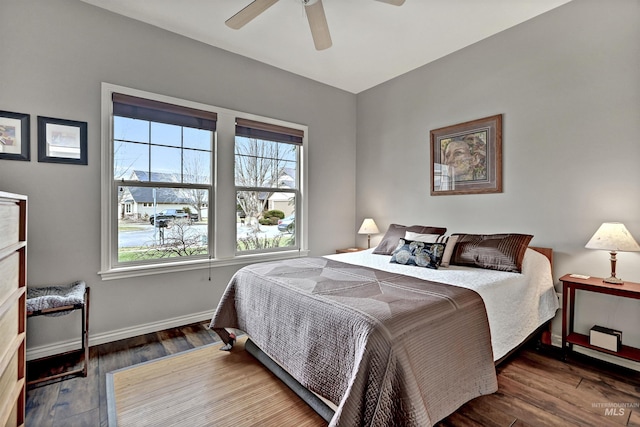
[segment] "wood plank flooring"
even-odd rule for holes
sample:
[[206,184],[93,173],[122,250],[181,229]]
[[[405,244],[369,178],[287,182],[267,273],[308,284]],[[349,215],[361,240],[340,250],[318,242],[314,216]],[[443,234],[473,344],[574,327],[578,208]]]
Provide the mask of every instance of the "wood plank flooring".
[[566,363],[559,359],[559,349],[548,349],[540,351],[530,347],[520,350],[514,357],[497,367],[499,390],[494,394],[477,398],[462,406],[456,413],[439,423],[438,427],[453,426],[639,426],[640,414],[640,373],[622,368],[579,355],[572,355]]
[[[438,427],[461,426],[629,426],[640,427],[640,373],[620,368],[577,355],[572,357],[566,363],[558,359],[555,350],[537,350],[533,347],[522,349],[498,368],[499,392],[475,399],[438,424]],[[204,322],[92,347],[90,353],[88,378],[73,378],[28,389],[26,407],[26,425],[39,427],[77,426],[107,427],[106,373],[121,368],[215,342],[218,336],[204,327],[208,322]],[[30,379],[39,372],[45,372],[29,362],[28,375]],[[266,421],[259,425],[269,425]]]

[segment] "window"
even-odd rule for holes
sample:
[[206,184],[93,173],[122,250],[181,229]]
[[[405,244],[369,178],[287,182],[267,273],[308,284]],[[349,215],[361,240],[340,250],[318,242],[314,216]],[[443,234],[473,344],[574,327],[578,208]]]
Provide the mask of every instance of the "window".
[[[142,264],[180,257],[209,256],[207,217],[203,211],[212,194],[212,156],[216,117],[215,113],[207,112],[121,94],[112,93],[113,105],[113,190],[117,193],[119,215],[117,219],[117,252],[116,265],[131,263]],[[191,221],[191,211],[197,214],[198,222]]]
[[104,280],[160,273],[249,263],[255,261],[307,256],[306,206],[304,168],[306,158],[307,128],[301,125],[103,83],[102,88],[102,253],[100,274]]
[[296,229],[296,221],[299,180],[298,172],[299,156],[299,148],[302,144],[304,133],[299,130],[238,118],[236,122],[235,153],[235,179],[238,214],[236,238],[238,252],[273,251],[297,248]]

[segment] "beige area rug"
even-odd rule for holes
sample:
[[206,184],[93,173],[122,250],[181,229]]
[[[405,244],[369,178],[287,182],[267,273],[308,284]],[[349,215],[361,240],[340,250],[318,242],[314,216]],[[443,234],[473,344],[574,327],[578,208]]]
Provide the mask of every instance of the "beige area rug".
[[326,422],[283,383],[248,353],[244,349],[244,339],[239,339],[231,352],[220,351],[221,344],[213,344],[107,373],[107,391],[109,427],[215,426],[326,426]]

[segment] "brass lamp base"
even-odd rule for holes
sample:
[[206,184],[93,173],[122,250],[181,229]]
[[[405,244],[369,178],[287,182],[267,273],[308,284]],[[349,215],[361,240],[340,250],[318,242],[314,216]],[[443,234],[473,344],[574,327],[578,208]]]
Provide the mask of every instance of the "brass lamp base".
[[613,277],[611,277],[604,279],[603,278],[603,282],[607,283],[620,285],[624,284],[624,281],[618,278],[611,276]]
[[613,284],[622,285],[624,282],[620,279],[616,277],[616,251],[611,251],[610,253],[611,271],[611,275],[609,278],[603,279],[603,282]]

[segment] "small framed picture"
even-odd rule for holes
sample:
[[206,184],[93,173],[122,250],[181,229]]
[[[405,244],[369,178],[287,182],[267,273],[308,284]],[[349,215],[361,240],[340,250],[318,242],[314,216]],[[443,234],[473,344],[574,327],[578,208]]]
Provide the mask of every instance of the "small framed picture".
[[67,120],[38,116],[38,162],[45,162],[84,165],[88,165],[87,148],[87,123],[83,122]]
[[0,111],[0,159],[17,160],[30,161],[30,116],[27,114],[16,113],[4,111]]

